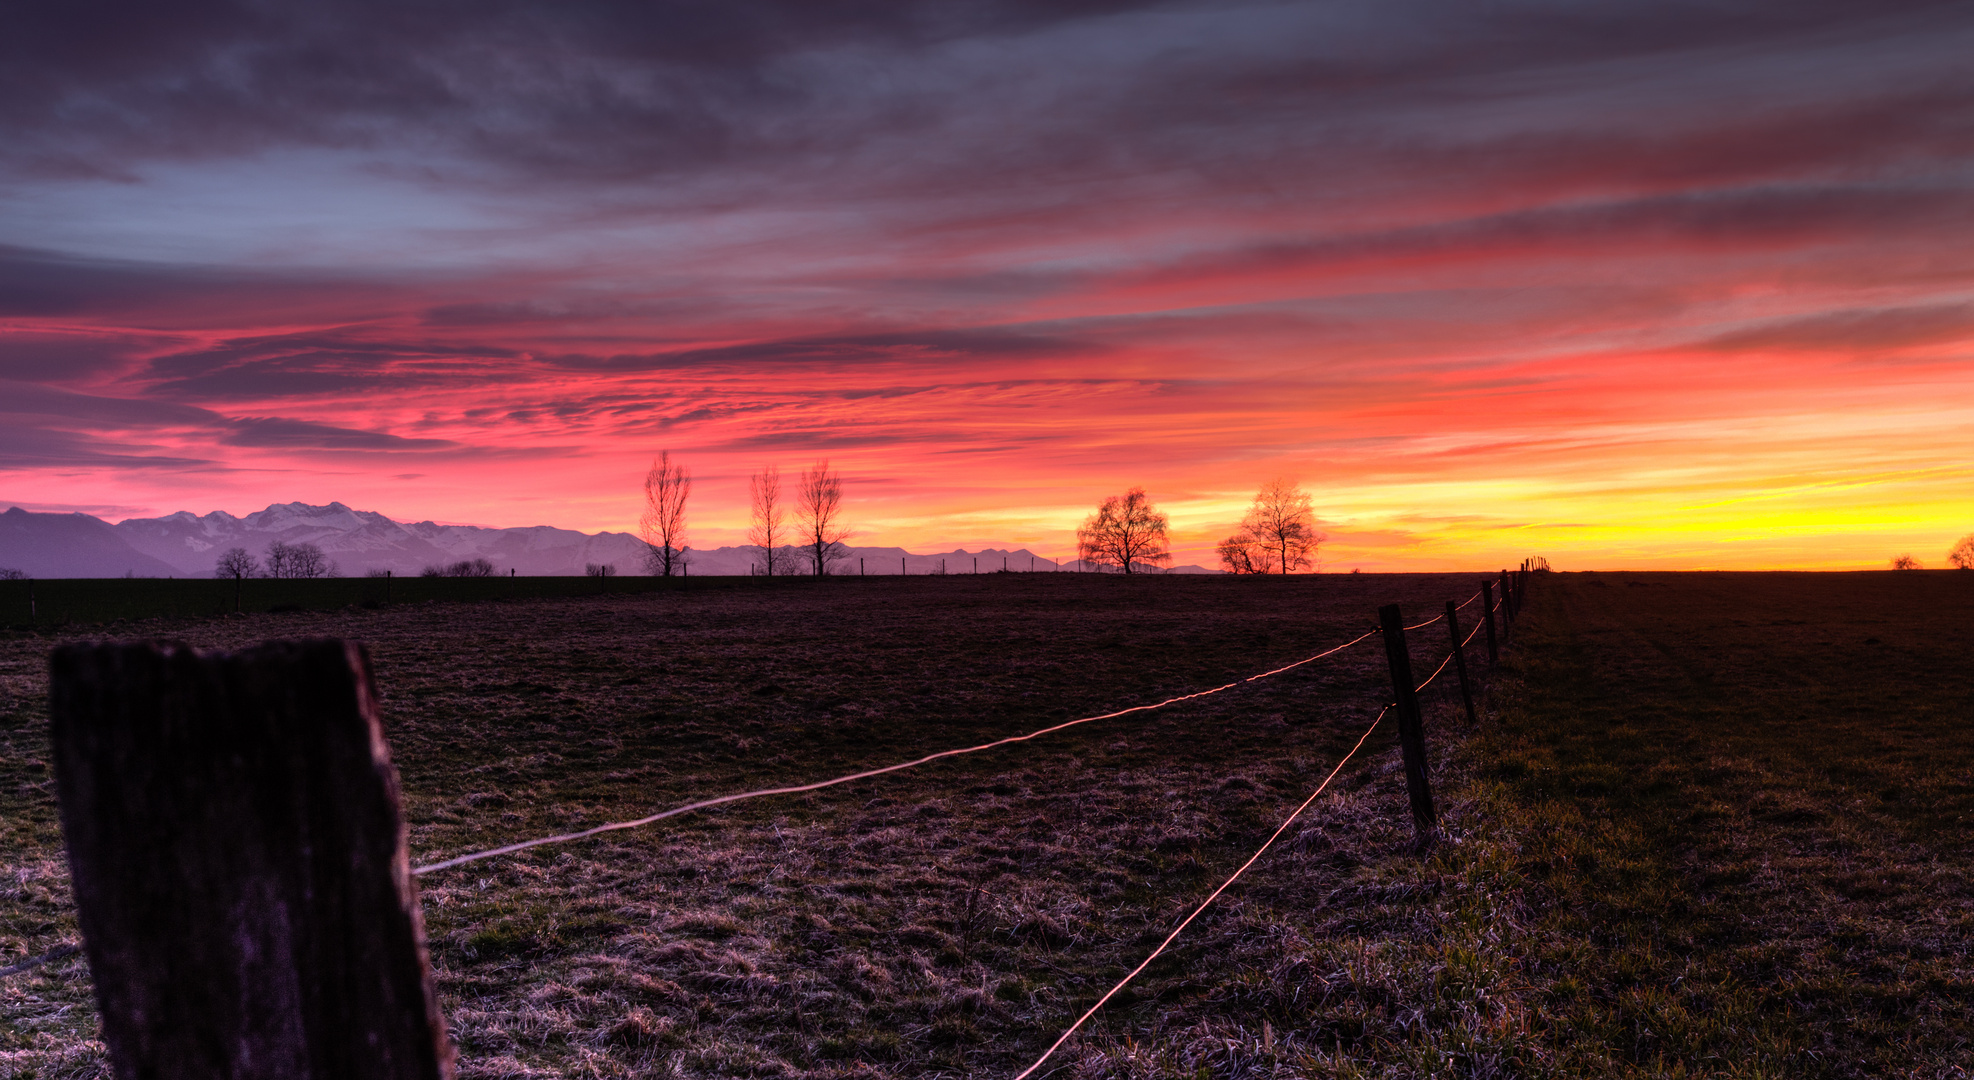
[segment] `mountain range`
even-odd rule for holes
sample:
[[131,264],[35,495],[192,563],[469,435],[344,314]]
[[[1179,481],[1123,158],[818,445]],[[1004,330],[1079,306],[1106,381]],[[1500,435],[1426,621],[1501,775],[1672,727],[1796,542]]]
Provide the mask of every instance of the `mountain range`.
[[[493,564],[496,573],[529,576],[582,575],[588,565],[610,565],[621,575],[644,574],[647,545],[634,535],[607,531],[593,534],[545,526],[506,528],[398,522],[378,512],[354,510],[336,501],[322,507],[292,501],[239,517],[218,510],[201,516],[182,511],[161,517],[127,519],[113,524],[87,514],[36,513],[14,507],[0,514],[0,570],[17,570],[31,577],[210,577],[221,553],[238,546],[261,558],[272,542],[316,544],[346,577],[386,571],[403,576],[417,575],[428,567],[481,558]],[[1057,565],[1025,549],[915,554],[896,547],[851,547],[835,572],[879,575],[989,572],[1002,570],[1083,570],[1075,560]],[[760,559],[759,548],[742,546],[688,551],[689,573],[696,575],[747,575]],[[1185,565],[1172,573],[1213,573],[1202,567]]]

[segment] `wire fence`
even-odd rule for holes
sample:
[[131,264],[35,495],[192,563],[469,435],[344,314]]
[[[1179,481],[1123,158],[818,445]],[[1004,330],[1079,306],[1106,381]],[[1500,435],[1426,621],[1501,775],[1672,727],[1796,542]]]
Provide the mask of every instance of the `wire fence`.
[[939,760],[971,754],[1026,741],[1088,723],[1154,710],[1210,696],[1289,671],[1344,651],[1378,632],[1374,629],[1344,643],[1296,662],[1206,690],[1172,697],[1159,702],[1079,718],[1020,735],[1008,737],[977,745],[942,751],[900,763],[804,784],[758,789],[701,800],[632,820],[602,824],[588,829],[523,841],[415,867],[412,874],[423,875],[478,861],[546,845],[570,842],[610,832],[637,828],[696,811],[737,802],[771,796],[809,792],[905,770]]
[[[756,789],[698,800],[641,817],[465,853],[414,867],[411,873],[422,876],[539,847],[573,842],[611,832],[641,828],[694,812],[748,800],[810,792],[915,768],[929,763],[1026,742],[1083,725],[1166,708],[1228,692],[1333,657],[1383,632],[1392,670],[1394,703],[1386,704],[1310,794],[1284,817],[1273,833],[1159,942],[1156,948],[1105,992],[1056,1038],[1045,1051],[1013,1080],[1027,1080],[1073,1038],[1101,1009],[1154,962],[1229,889],[1240,880],[1331,785],[1394,709],[1399,710],[1400,742],[1406,753],[1408,774],[1414,772],[1414,744],[1419,740],[1416,696],[1435,683],[1457,659],[1462,693],[1471,692],[1463,651],[1485,627],[1493,650],[1497,614],[1503,636],[1520,605],[1528,571],[1525,567],[1512,581],[1504,571],[1499,595],[1463,639],[1449,643],[1446,654],[1425,680],[1412,685],[1405,634],[1438,624],[1447,614],[1404,626],[1391,605],[1381,612],[1382,626],[1293,662],[1216,686],[1148,703],[1083,717],[983,743],[930,753],[910,760],[806,783]],[[47,953],[0,969],[0,977],[18,974],[75,954],[82,946],[69,942]],[[1417,785],[1411,790],[1415,820],[1431,823],[1430,793],[1421,818]],[[1460,605],[1446,604],[1450,612],[1465,609],[1488,592],[1485,587]],[[1423,781],[1423,757],[1416,770]]]
[[1252,867],[1301,814],[1320,797],[1343,768],[1369,738],[1393,706],[1386,705],[1349,751],[1342,757],[1308,798],[1286,817],[1275,831],[1254,853],[1167,935],[1143,961],[1114,985],[1056,1039],[1044,1053],[1014,1080],[1024,1080],[1038,1069],[1114,996],[1146,969],[1160,955],[1224,892]]

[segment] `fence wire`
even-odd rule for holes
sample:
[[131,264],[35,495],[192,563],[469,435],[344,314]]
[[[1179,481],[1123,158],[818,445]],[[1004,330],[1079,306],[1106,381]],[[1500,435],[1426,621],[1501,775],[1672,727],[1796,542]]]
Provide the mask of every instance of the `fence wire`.
[[414,867],[412,874],[422,875],[477,861],[547,845],[570,842],[606,833],[642,827],[676,816],[730,803],[777,795],[803,793],[884,775],[940,760],[1023,742],[1079,725],[1157,709],[1208,696],[1292,670],[1343,651],[1378,632],[1375,628],[1349,641],[1299,661],[1206,690],[1178,696],[1155,703],[1072,720],[1025,734],[1008,737],[982,744],[938,752],[909,761],[806,784],[759,789],[701,800],[630,821],[608,823],[579,831],[528,840]]
[[69,943],[58,947],[50,952],[18,962],[6,967],[0,967],[0,977],[6,977],[25,972],[41,966],[67,957],[81,951],[81,945],[74,943]]
[[1345,765],[1365,743],[1392,706],[1386,705],[1349,752],[1345,754],[1310,796],[1292,812],[1254,854],[1202,902],[1135,968],[1109,990],[1065,1031],[1033,1064],[1013,1079],[1025,1080],[1038,1069],[1070,1038],[1113,997],[1160,956],[1183,931],[1254,864],[1307,808],[1323,793]]

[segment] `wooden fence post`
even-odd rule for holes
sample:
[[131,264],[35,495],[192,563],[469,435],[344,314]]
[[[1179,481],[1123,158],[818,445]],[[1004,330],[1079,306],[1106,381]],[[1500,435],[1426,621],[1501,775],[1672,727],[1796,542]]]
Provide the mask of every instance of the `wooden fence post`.
[[1513,616],[1513,599],[1508,572],[1504,569],[1500,571],[1499,581],[1502,604],[1502,631],[1504,639],[1510,635],[1510,628]]
[[78,917],[98,999],[102,1038],[119,1079],[221,1077],[231,1080],[441,1080],[452,1075],[451,1052],[430,977],[393,768],[382,736],[367,658],[359,645],[322,640],[269,643],[234,654],[201,654],[170,642],[63,646],[51,656],[51,735],[58,795]]
[[1395,696],[1399,736],[1411,810],[1415,826],[1414,850],[1422,853],[1437,840],[1436,814],[1431,791],[1421,717],[1414,686],[1403,624],[1398,604],[1381,607],[1379,614]]
[[1492,582],[1484,580],[1481,584],[1487,644],[1490,669],[1498,665],[1498,651],[1495,627],[1494,604]]
[[1464,657],[1463,646],[1457,619],[1457,608],[1449,599],[1446,603],[1445,614],[1452,641],[1452,654],[1469,724],[1475,723],[1477,718]]

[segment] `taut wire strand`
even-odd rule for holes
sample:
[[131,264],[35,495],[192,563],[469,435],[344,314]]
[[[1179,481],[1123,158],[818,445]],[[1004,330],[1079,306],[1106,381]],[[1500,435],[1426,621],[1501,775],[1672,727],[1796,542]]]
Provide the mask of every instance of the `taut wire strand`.
[[416,867],[411,872],[420,875],[545,845],[570,842],[610,832],[641,827],[676,816],[734,802],[770,796],[803,793],[900,771],[941,759],[973,753],[1033,739],[1082,724],[1152,710],[1214,694],[1281,673],[1327,657],[1355,645],[1378,632],[1374,630],[1311,657],[1217,687],[1103,714],[1079,718],[1022,735],[1012,736],[974,746],[943,751],[900,763],[812,783],[754,790],[702,800],[629,821],[608,823],[584,830],[524,841]]
[[1415,688],[1415,693],[1421,692],[1443,672],[1452,659],[1453,654],[1450,650],[1433,674]]
[[65,958],[80,951],[81,945],[73,943],[66,943],[47,953],[21,961],[0,969],[0,977],[5,977],[31,970],[48,963]]
[[1255,863],[1286,830],[1324,791],[1344,766],[1365,743],[1392,706],[1386,705],[1353,747],[1337,764],[1313,793],[1289,815],[1261,847],[1181,922],[1141,963],[1108,991],[1072,1025],[1031,1065],[1013,1080],[1025,1080],[1038,1069],[1109,1000],[1149,966],[1184,930]]

